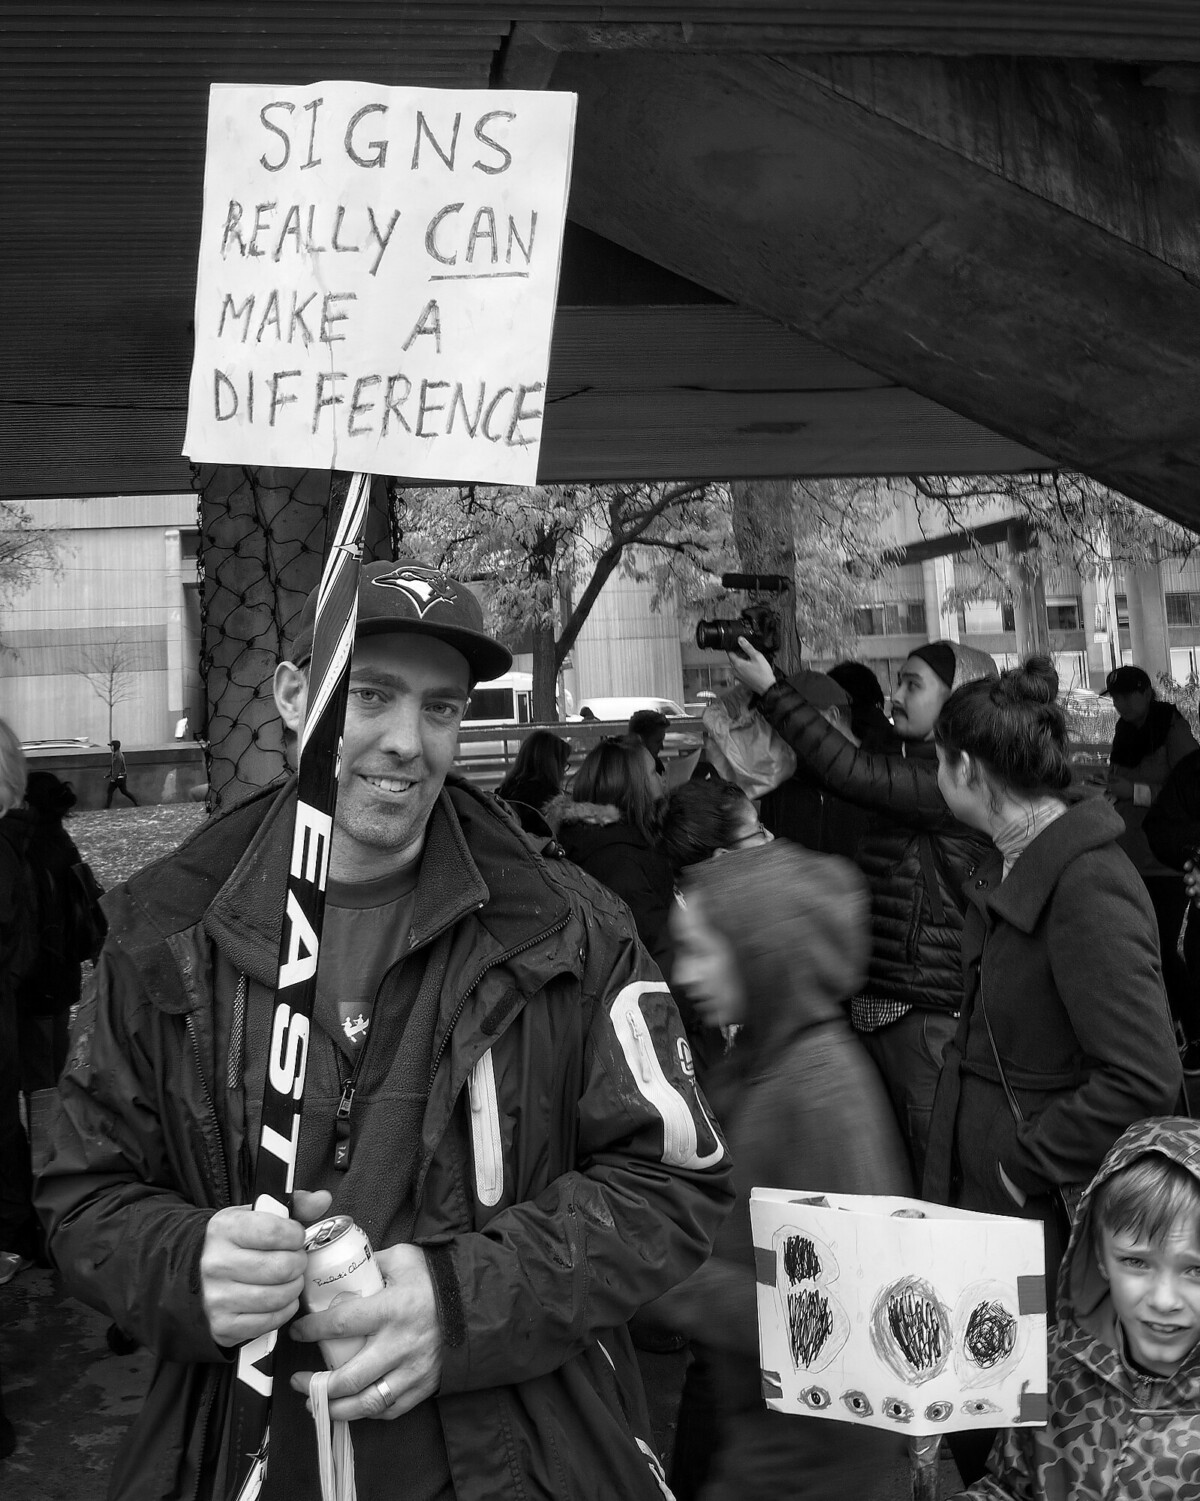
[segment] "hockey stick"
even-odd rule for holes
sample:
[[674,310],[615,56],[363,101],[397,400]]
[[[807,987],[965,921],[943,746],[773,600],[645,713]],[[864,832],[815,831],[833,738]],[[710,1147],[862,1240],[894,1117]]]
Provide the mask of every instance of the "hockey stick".
[[[317,604],[305,716],[299,742],[298,796],[279,957],[252,1203],[254,1210],[290,1217],[319,950],[351,655],[356,626],[358,578],[369,495],[369,475],[355,473],[324,563]],[[239,1348],[233,1404],[228,1495],[238,1501],[255,1501],[266,1475],[275,1347],[279,1330],[269,1331]]]

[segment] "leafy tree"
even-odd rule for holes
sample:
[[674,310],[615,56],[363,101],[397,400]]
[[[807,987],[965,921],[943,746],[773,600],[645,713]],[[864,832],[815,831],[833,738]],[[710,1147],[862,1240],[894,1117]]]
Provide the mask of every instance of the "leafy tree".
[[728,492],[721,486],[684,482],[526,487],[474,486],[451,489],[406,489],[393,492],[396,531],[403,551],[471,579],[487,581],[491,624],[510,642],[529,632],[533,650],[533,713],[540,722],[556,720],[556,679],[605,582],[620,568],[644,576],[648,557],[663,558],[666,575],[705,568],[719,553],[728,529]]
[[26,591],[40,571],[61,572],[62,538],[52,529],[39,527],[30,512],[13,502],[0,500],[0,605],[6,605]]

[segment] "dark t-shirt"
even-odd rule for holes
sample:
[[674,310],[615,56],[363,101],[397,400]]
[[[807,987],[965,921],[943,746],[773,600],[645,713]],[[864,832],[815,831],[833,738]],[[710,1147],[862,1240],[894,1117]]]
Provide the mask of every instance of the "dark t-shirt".
[[[314,1020],[334,1040],[344,1056],[344,1076],[349,1076],[369,1036],[379,986],[388,970],[407,953],[420,861],[372,882],[354,883],[328,882]],[[406,1501],[453,1501],[454,1494],[436,1402],[428,1400],[394,1421],[366,1420],[351,1425],[356,1455],[357,1492],[362,1501],[379,1501],[402,1494]],[[319,1496],[311,1421],[299,1406],[290,1404],[273,1422],[272,1458],[263,1501],[313,1501]],[[313,1347],[284,1339],[278,1345],[276,1382],[320,1362]],[[393,1144],[399,1159],[416,1158],[416,1139],[406,1139],[419,1120],[419,1112],[393,1118],[399,1132]],[[337,1191],[340,1177],[327,1159],[324,1173],[312,1183]],[[388,1017],[401,1028],[405,1019]]]

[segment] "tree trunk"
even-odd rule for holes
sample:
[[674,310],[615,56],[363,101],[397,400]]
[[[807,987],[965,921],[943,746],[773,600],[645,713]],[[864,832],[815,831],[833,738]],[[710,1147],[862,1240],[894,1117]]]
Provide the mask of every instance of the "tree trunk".
[[[288,767],[288,751],[272,695],[273,669],[289,648],[296,619],[308,593],[319,583],[328,516],[345,499],[348,477],[335,475],[331,508],[331,476],[326,472],[228,466],[200,466],[193,479],[202,496],[202,558],[204,570],[200,667],[208,702],[209,806],[215,809],[267,783]],[[376,504],[381,487],[373,484],[365,558],[389,555],[387,513]]]
[[731,482],[733,532],[743,570],[747,572],[782,574],[791,581],[793,593],[783,596],[760,594],[751,596],[749,602],[770,604],[780,614],[782,643],[774,661],[786,676],[800,667],[800,643],[795,626],[794,602],[796,545],[794,488],[791,481],[756,480]]
[[540,723],[556,723],[559,717],[557,701],[557,676],[554,629],[552,624],[534,626],[532,638],[533,654],[532,683],[532,711],[534,720]]

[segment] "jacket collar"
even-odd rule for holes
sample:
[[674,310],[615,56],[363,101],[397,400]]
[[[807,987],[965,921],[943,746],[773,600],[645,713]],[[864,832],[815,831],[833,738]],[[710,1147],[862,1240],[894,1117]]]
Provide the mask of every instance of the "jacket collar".
[[1028,934],[1034,930],[1064,870],[1082,854],[1115,842],[1125,828],[1120,816],[1102,797],[1090,797],[1074,804],[1026,847],[1001,885],[1002,857],[997,851],[990,852],[981,868],[981,880],[967,883],[968,895],[1010,925]]
[[[173,855],[138,874],[105,905],[123,944],[147,979],[150,993],[165,1010],[180,1011],[190,1008],[168,941],[199,923],[233,965],[257,982],[272,988],[276,979],[295,806],[294,777],[259,792],[206,825]],[[513,818],[459,778],[449,779],[431,816],[410,932],[414,949],[471,913],[479,913],[481,947],[497,960],[565,924],[571,909],[566,894],[552,879]],[[518,968],[518,988],[531,991],[564,965],[557,948],[553,953],[530,954]]]

